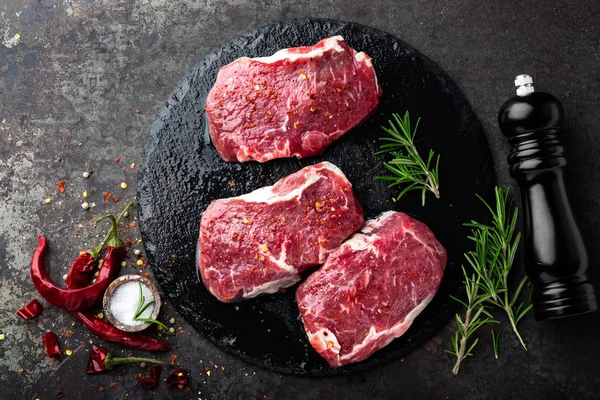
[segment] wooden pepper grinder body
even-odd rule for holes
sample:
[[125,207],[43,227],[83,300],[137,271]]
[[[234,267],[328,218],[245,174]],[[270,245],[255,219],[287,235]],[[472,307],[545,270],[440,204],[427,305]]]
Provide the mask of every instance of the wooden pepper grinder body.
[[563,118],[563,109],[559,101],[551,94],[534,91],[531,76],[519,75],[516,79],[517,95],[506,102],[500,109],[498,120],[503,134],[508,137],[512,148],[508,159],[511,175],[520,185],[524,218],[525,266],[527,274],[534,286],[532,300],[536,319],[558,318],[595,311],[597,307],[593,286],[588,277],[588,258],[582,237],[572,212],[564,182],[564,170],[567,162],[564,156],[564,150],[559,136]]

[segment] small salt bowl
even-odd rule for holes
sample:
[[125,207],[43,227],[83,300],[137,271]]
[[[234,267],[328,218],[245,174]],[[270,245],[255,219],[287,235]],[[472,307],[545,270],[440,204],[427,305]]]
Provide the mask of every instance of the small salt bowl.
[[141,331],[149,327],[153,323],[140,321],[134,321],[133,316],[139,304],[139,284],[142,284],[142,293],[145,298],[145,303],[155,301],[139,316],[144,318],[157,319],[160,310],[161,302],[159,293],[155,285],[148,279],[138,275],[131,274],[122,276],[116,279],[110,284],[105,293],[103,300],[104,315],[112,325],[121,330],[128,332],[136,332]]

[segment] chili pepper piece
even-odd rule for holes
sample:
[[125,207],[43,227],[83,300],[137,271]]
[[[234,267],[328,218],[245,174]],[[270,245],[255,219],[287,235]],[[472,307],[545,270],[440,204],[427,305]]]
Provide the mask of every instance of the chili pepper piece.
[[93,345],[91,350],[86,369],[86,374],[94,374],[103,372],[107,370],[112,370],[116,365],[126,363],[132,363],[145,362],[157,364],[166,364],[165,362],[154,359],[134,357],[120,358],[115,357],[106,349],[99,346]]
[[108,350],[99,346],[93,345],[88,360],[86,371],[87,374],[94,374],[103,372],[107,370],[106,362],[106,358],[108,354]]
[[38,302],[36,298],[33,298],[28,304],[19,309],[15,314],[26,320],[36,317],[43,309],[42,305]]
[[145,377],[138,378],[138,382],[142,387],[151,388],[155,387],[158,383],[159,378],[161,373],[161,366],[152,366],[148,371],[148,375]]
[[57,337],[55,333],[50,331],[42,335],[42,340],[45,346],[47,355],[51,358],[56,357],[61,355],[60,349],[58,343]]
[[166,386],[171,386],[176,385],[181,388],[187,386],[188,382],[189,374],[187,370],[179,368],[168,375],[165,380]]

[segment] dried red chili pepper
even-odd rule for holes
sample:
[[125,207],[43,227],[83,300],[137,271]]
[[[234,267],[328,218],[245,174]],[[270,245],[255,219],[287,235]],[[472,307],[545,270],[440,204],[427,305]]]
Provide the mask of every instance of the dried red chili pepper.
[[133,357],[120,358],[114,357],[107,349],[94,345],[93,345],[90,354],[86,370],[86,374],[94,374],[103,372],[108,370],[112,370],[114,366],[125,363],[133,363],[144,362],[158,364],[166,364],[166,362],[154,359],[147,358]]
[[60,349],[59,347],[57,338],[55,332],[50,331],[42,335],[42,340],[45,346],[47,355],[52,358],[61,355]]
[[148,371],[148,375],[145,377],[138,378],[138,382],[142,387],[151,388],[155,387],[157,384],[160,376],[161,370],[161,366],[152,366]]
[[163,341],[139,334],[129,333],[120,330],[105,322],[90,311],[81,311],[73,313],[93,334],[101,339],[130,348],[148,351],[166,351],[171,349],[170,345]]
[[188,382],[189,374],[187,370],[179,368],[168,375],[165,380],[166,386],[171,386],[176,385],[180,388],[187,386]]
[[43,309],[42,305],[38,302],[36,298],[33,298],[28,304],[19,309],[15,314],[26,320],[33,318],[39,314]]
[[108,286],[118,273],[122,259],[126,256],[126,250],[123,243],[118,237],[116,230],[116,222],[113,216],[106,216],[113,221],[113,236],[109,242],[108,251],[95,283],[83,288],[73,289],[61,288],[56,286],[48,275],[44,265],[45,252],[47,247],[46,239],[40,235],[38,239],[38,246],[32,258],[30,272],[35,287],[45,300],[58,307],[70,311],[76,311],[88,309],[95,305],[101,297]]

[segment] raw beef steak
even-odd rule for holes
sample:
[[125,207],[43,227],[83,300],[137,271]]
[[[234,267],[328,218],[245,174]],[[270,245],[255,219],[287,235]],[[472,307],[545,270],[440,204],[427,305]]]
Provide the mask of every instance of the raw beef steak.
[[327,161],[307,167],[280,180],[274,186],[264,187],[242,196],[213,201],[204,213],[200,222],[199,256],[198,263],[203,282],[209,291],[222,302],[229,302],[254,297],[264,293],[274,293],[299,281],[301,272],[324,262],[327,255],[363,225],[363,211],[353,193],[351,184],[339,168]]
[[214,86],[208,94],[206,105],[210,134],[215,147],[224,160],[244,162],[251,160],[262,162],[277,158],[292,157],[300,158],[320,154],[326,146],[358,124],[376,108],[381,92],[370,57],[349,47],[340,35],[322,40],[314,46],[293,48],[281,50],[269,57],[253,58],[241,58],[221,68]]
[[312,346],[333,368],[363,360],[406,332],[414,320],[432,299],[441,281],[447,257],[445,250],[426,225],[402,213],[389,211],[376,219],[367,221],[365,227],[330,254],[323,266],[298,287],[296,297],[306,331]]

